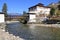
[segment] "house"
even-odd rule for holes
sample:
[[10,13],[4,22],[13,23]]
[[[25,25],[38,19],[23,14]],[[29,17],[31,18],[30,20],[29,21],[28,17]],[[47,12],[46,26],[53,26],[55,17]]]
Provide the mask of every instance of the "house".
[[5,21],[4,13],[0,12],[0,23],[4,23]]
[[43,5],[45,4],[39,3],[34,6],[30,7],[28,12],[29,14],[29,22],[41,22],[47,19],[47,16],[51,15],[50,14],[50,9],[52,8],[45,6]]

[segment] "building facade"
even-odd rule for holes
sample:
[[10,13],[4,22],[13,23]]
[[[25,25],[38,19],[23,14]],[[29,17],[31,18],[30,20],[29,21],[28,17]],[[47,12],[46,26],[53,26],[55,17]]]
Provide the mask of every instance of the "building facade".
[[0,11],[0,23],[4,23],[5,21],[4,13],[1,13]]
[[38,4],[29,8],[29,13],[28,11],[29,15],[29,22],[40,22],[46,19],[48,15],[49,17],[50,13],[50,7],[44,6],[43,4],[39,3]]

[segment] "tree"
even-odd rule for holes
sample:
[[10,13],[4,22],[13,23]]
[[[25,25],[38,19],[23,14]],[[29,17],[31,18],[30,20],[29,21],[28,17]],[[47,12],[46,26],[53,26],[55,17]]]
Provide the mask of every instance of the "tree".
[[52,17],[55,13],[55,9],[53,8],[51,8],[50,14]]
[[26,16],[27,14],[27,12],[25,11],[23,11],[23,15]]
[[23,14],[26,14],[26,11],[23,11]]
[[7,4],[5,2],[2,9],[3,14],[4,13],[5,13],[5,17],[9,16],[7,14]]

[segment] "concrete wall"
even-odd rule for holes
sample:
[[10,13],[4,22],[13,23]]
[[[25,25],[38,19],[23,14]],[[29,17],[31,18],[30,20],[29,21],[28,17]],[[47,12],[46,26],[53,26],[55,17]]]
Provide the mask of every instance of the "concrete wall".
[[4,23],[5,21],[5,19],[4,14],[0,14],[0,23]]

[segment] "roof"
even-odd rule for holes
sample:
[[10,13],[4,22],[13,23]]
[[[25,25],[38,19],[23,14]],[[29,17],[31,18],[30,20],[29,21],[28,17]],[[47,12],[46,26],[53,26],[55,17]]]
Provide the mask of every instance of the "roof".
[[37,14],[35,13],[27,13],[30,14]]
[[0,12],[0,14],[5,14],[2,12]]
[[51,7],[45,6],[43,5],[45,4],[39,3],[34,6],[30,7],[29,8],[29,9],[37,6],[42,7],[49,8]]

